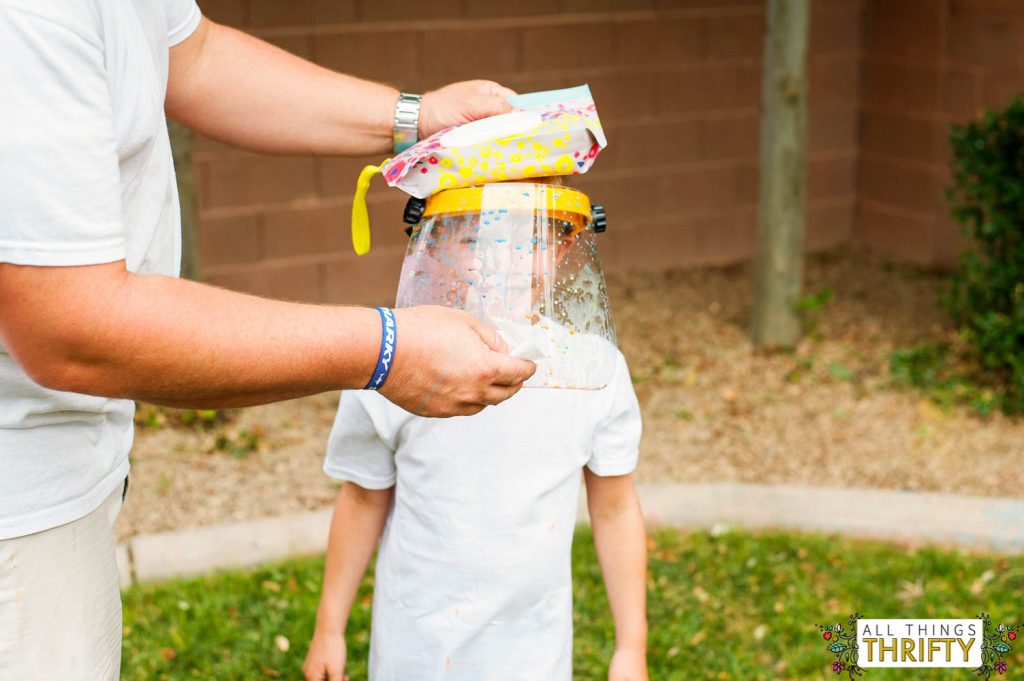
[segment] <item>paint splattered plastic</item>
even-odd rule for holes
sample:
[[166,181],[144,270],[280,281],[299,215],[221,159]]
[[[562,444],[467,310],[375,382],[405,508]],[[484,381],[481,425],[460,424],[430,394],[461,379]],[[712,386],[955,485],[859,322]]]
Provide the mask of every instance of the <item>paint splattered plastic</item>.
[[609,383],[617,363],[616,341],[588,198],[578,191],[554,185],[527,183],[502,183],[442,192],[429,200],[421,221],[413,229],[401,275],[396,306],[431,304],[461,309],[500,330],[515,355],[537,361],[538,371],[525,385],[532,387],[600,389]]

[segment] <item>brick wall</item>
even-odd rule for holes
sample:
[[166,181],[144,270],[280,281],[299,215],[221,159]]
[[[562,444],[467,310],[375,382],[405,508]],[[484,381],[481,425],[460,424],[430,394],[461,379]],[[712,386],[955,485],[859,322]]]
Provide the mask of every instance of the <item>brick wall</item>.
[[[577,179],[577,185],[607,207],[611,229],[600,239],[608,270],[732,262],[752,256],[755,243],[763,0],[438,0],[434,2],[351,0],[204,0],[201,7],[213,19],[239,27],[329,67],[419,91],[461,79],[487,76],[523,92],[590,83],[611,142],[592,173]],[[949,181],[948,125],[1005,102],[1024,87],[1024,0],[813,0],[810,48],[810,95],[808,161],[808,249],[820,249],[858,240],[891,257],[927,266],[951,267],[962,244],[941,197]],[[203,277],[220,285],[279,297],[326,302],[382,302],[391,300],[405,242],[400,217],[405,195],[376,181],[370,193],[374,251],[358,259],[352,252],[348,233],[351,195],[361,165],[381,160],[255,156],[200,139],[195,144],[200,212],[200,264]]]
[[[761,0],[438,0],[434,2],[350,0],[207,0],[200,5],[212,19],[241,28],[329,67],[418,91],[463,78],[490,77],[522,92],[590,83],[610,142],[592,174],[580,177],[577,185],[608,208],[610,229],[602,238],[602,255],[609,270],[737,261],[752,255],[755,231],[763,11]],[[325,159],[255,156],[200,139],[194,145],[200,208],[199,251],[202,277],[222,286],[285,298],[329,302],[378,302],[392,300],[404,242],[400,214],[405,195],[377,181],[370,194],[374,249],[359,259],[352,253],[348,232],[351,195],[359,168],[373,159]],[[854,233],[862,0],[814,0],[810,61],[809,248],[821,248],[843,243]]]
[[1024,91],[1024,1],[1010,0],[865,0],[863,86],[860,126],[861,155],[857,236],[873,248],[893,257],[928,266],[949,267],[956,263],[956,253],[963,245],[943,199],[943,190],[950,182],[948,134],[950,122],[966,120],[985,108],[1005,105],[1013,95]]

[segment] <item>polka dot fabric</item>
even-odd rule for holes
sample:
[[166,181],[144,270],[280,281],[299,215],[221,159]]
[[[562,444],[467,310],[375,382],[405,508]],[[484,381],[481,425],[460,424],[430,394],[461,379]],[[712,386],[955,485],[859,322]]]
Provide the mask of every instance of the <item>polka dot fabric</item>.
[[607,143],[592,97],[534,107],[444,130],[416,144],[384,164],[380,169],[387,183],[419,198],[426,198],[439,191],[495,182],[586,173]]

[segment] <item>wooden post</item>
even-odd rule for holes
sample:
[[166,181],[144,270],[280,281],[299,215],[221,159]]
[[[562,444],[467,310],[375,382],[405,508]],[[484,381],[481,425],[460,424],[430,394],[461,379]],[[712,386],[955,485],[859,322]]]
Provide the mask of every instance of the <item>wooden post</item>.
[[172,121],[167,121],[172,150],[181,213],[182,243],[181,277],[197,281],[199,270],[197,234],[198,210],[198,199],[194,166],[192,159],[193,133],[188,129]]
[[752,338],[756,347],[792,347],[800,336],[800,320],[797,308],[801,293],[805,223],[807,52],[810,13],[809,0],[766,0],[767,27],[762,91],[761,154],[759,212]]

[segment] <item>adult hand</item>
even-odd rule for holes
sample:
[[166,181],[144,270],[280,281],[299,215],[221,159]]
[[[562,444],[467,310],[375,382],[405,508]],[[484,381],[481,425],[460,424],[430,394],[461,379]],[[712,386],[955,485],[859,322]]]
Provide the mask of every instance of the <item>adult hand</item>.
[[392,368],[380,392],[392,402],[417,415],[442,417],[477,414],[486,406],[498,404],[516,393],[537,368],[533,362],[507,356],[508,347],[495,329],[479,321],[464,311],[437,306],[419,306],[395,310],[397,338]]
[[492,81],[482,80],[473,80],[454,83],[427,93],[422,97],[419,124],[420,139],[425,138],[443,129],[498,114],[510,112],[512,108],[506,99],[516,93],[512,90]]
[[346,646],[343,634],[327,633],[316,630],[313,637],[303,667],[303,671],[306,681],[348,681],[348,676],[343,673],[346,661]]

